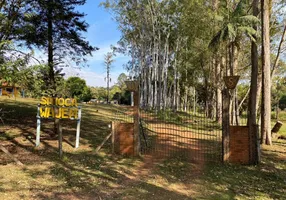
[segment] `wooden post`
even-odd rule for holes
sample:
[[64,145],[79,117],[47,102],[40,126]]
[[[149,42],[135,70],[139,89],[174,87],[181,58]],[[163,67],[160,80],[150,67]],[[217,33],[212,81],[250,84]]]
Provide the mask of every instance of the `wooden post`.
[[222,124],[222,156],[223,162],[227,162],[229,159],[229,139],[230,127],[229,129],[230,123],[229,109],[230,105],[230,96],[229,91],[228,89],[224,89],[222,93],[223,97],[222,114],[223,123]]
[[58,125],[57,131],[58,129],[59,144],[59,155],[61,159],[63,154],[62,144],[63,138],[62,131],[62,127],[60,119]]
[[114,148],[115,142],[114,144],[115,140],[115,123],[116,122],[112,121],[112,136],[111,140],[112,144],[112,154],[114,154]]
[[254,145],[255,143],[254,147],[255,157],[255,163],[253,164],[259,164],[261,160],[261,151],[260,147],[259,132],[259,128],[257,124],[255,124],[253,129],[254,131],[254,142],[255,140]]
[[79,110],[78,111],[77,127],[76,134],[76,141],[75,148],[78,148],[79,146],[80,132],[81,117],[81,107],[78,107]]
[[139,91],[135,91],[134,94],[134,108],[133,106],[134,110],[134,155],[136,156],[140,155],[140,149],[139,132]]
[[13,91],[14,93],[14,97],[16,101],[17,89],[15,86]]
[[24,166],[24,164],[20,161],[12,154],[2,145],[0,143],[0,149],[11,158],[15,161],[17,165]]
[[40,104],[38,104],[37,115],[37,125],[36,140],[36,146],[37,148],[40,144],[40,133],[41,125],[40,110]]

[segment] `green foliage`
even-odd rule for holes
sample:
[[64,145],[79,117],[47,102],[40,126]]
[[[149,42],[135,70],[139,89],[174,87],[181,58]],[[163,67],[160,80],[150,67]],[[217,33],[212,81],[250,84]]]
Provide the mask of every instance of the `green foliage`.
[[126,86],[124,81],[128,80],[127,79],[127,75],[125,73],[121,73],[118,77],[117,82],[117,84],[121,90],[127,89],[126,88]]
[[280,98],[279,103],[279,108],[283,110],[285,110],[286,108],[286,95],[284,95]]
[[256,41],[256,39],[255,39],[258,35],[257,31],[253,28],[253,25],[258,24],[260,21],[256,16],[250,15],[247,12],[249,1],[245,0],[240,0],[239,2],[233,11],[227,10],[227,14],[223,13],[226,15],[215,18],[219,20],[217,22],[222,24],[221,29],[216,33],[211,41],[210,40],[209,47],[216,50],[221,43],[225,42],[229,43],[230,42],[234,42],[237,38],[242,36],[242,34],[246,34],[252,41]]
[[65,88],[65,82],[63,78],[63,76],[62,69],[57,69],[55,72],[55,80],[57,88],[57,90],[53,90],[49,85],[49,66],[45,65],[37,65],[29,67],[21,71],[21,79],[19,79],[20,84],[23,89],[24,89],[27,96],[33,97],[50,96],[55,95],[60,96],[64,96],[66,95]]
[[78,77],[69,77],[66,81],[66,89],[68,92],[69,96],[73,98],[77,98],[81,100],[90,100],[92,96],[91,91],[87,86],[85,80],[82,79]]
[[80,99],[85,102],[89,102],[92,98],[92,93],[90,88],[89,87],[85,87],[81,96]]
[[[283,104],[284,105],[283,100],[283,96],[285,96],[286,92],[286,79],[284,76],[283,78],[279,77],[275,77],[272,86],[272,104],[276,106],[277,105],[281,108],[283,109],[284,108]],[[280,101],[282,104],[283,105],[280,105]]]
[[[247,84],[241,84],[237,85],[237,94],[239,105],[240,103],[243,99],[247,93],[250,88],[251,87]],[[245,98],[247,99],[243,102],[240,112],[246,111],[248,106],[248,98]]]
[[106,90],[106,89],[102,87],[91,87],[91,90],[93,98],[95,98],[101,101],[106,99],[106,93],[107,95]]
[[[52,38],[52,40],[54,47],[54,64],[62,63],[64,57],[69,57],[74,62],[79,65],[82,62],[87,61],[83,58],[98,48],[93,47],[81,36],[81,32],[86,32],[88,25],[83,19],[86,14],[76,11],[76,7],[84,4],[86,0],[81,0],[73,1],[69,0],[47,1],[32,0],[27,6],[29,11],[25,18],[26,26],[26,30],[21,39],[26,41],[27,45],[31,46],[35,45],[40,48],[48,49],[48,44]],[[49,23],[52,23],[52,30],[49,30]],[[51,31],[52,35],[46,34]]]

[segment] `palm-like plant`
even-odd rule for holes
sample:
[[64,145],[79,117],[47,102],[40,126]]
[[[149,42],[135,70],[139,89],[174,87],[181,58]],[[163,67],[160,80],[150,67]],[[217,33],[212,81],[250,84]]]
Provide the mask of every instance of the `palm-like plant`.
[[224,16],[221,16],[217,15],[216,17],[217,21],[222,22],[222,28],[217,32],[213,38],[210,43],[210,47],[215,47],[221,43],[223,41],[234,42],[236,38],[241,36],[242,34],[246,34],[250,39],[255,41],[255,36],[257,35],[257,31],[253,28],[253,25],[259,23],[260,21],[257,17],[247,14],[248,10],[247,5],[248,7],[248,1],[246,0],[241,0],[237,5],[232,13],[228,13]]
[[[249,4],[248,0],[241,0],[236,6],[234,10],[230,14],[227,8],[227,13],[223,16],[216,15],[216,20],[222,24],[221,29],[216,33],[212,39],[209,44],[209,48],[216,50],[223,44],[230,47],[239,49],[239,44],[243,34],[244,34],[252,40],[256,42],[257,32],[252,26],[260,22],[260,21],[257,17],[248,14],[248,8]],[[232,50],[230,53],[230,58],[234,58],[236,52]]]

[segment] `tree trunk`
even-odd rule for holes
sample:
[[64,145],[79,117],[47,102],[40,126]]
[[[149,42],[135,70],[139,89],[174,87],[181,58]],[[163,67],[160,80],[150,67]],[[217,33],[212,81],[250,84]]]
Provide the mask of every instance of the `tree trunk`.
[[[52,9],[50,5],[49,4],[48,11],[48,60],[49,72],[49,76],[51,87],[51,88],[53,92],[52,96],[55,97],[56,93],[56,86],[55,79],[54,66],[53,57],[54,53],[53,38],[53,23],[52,18],[53,20],[52,13]],[[57,135],[58,131],[59,123],[59,119],[54,118],[54,134]],[[54,108],[54,113],[57,113],[58,111],[59,110]]]
[[48,11],[48,58],[49,74],[50,82],[51,86],[54,91],[56,90],[56,86],[55,82],[54,71],[53,52],[53,29],[52,14],[52,10],[49,6]]
[[269,28],[270,18],[270,0],[261,0],[262,16],[262,95],[261,126],[261,134],[266,136],[266,140],[265,143],[269,145],[272,145],[271,131],[271,76],[270,55],[270,32]]
[[[251,163],[256,164],[259,162],[258,142],[257,141],[258,139],[257,130],[254,130],[255,125],[256,127],[257,114],[259,99],[260,94],[258,94],[259,90],[258,81],[259,76],[258,75],[259,70],[258,61],[258,50],[257,43],[253,41],[251,43],[251,80],[249,92],[248,113],[248,122],[247,122],[249,129],[249,133],[250,141],[254,141],[250,143],[250,157]],[[254,16],[258,16],[259,12],[258,3],[259,5],[259,0],[253,0],[252,6],[253,10],[253,14]],[[253,29],[258,30],[256,25],[254,25]],[[255,38],[256,40],[256,36],[254,36]]]
[[166,109],[167,103],[167,89],[168,73],[169,57],[169,44],[168,37],[169,39],[169,34],[168,34],[166,39],[165,48],[165,54],[163,62],[164,60],[164,67],[163,72],[164,76],[163,91],[163,108]]
[[156,39],[154,39],[154,43],[153,56],[153,60],[154,74],[153,78],[154,86],[154,92],[153,103],[154,101],[153,106],[156,110],[157,108],[157,83],[158,79],[157,81],[157,69],[158,71],[157,67],[158,67],[156,59],[157,59],[157,54],[156,56],[157,50],[157,43]]
[[193,113],[196,114],[196,90],[194,86],[193,91]]
[[[173,89],[174,87],[173,94],[173,110],[175,111],[177,107],[177,95],[176,97],[177,93],[177,84],[178,80],[176,79],[178,79],[177,74],[178,76],[177,69],[177,59],[175,54],[174,66],[173,64],[174,72],[174,81],[173,86],[174,84]],[[176,44],[176,48],[175,53],[179,52],[178,51],[179,45],[179,41],[177,40]]]
[[148,72],[149,70],[148,77],[148,81],[149,91],[148,89],[149,93],[149,100],[148,104],[151,109],[153,108],[154,91],[153,88],[153,81],[152,83],[154,74],[153,72],[154,70],[152,69],[154,68],[149,66],[148,69],[149,69]]
[[159,37],[157,46],[156,59],[156,65],[158,70],[157,73],[158,88],[157,101],[157,110],[160,110],[161,109],[161,105],[162,89],[162,73],[163,69],[162,65],[158,64],[160,63],[159,61],[160,57],[159,55],[160,49],[159,50],[160,46],[161,35],[159,31],[158,30]]
[[184,111],[187,112],[188,98],[188,88],[189,87],[185,86],[185,91],[184,104]]
[[176,109],[177,111],[180,110],[180,102],[181,104],[180,99],[181,101],[180,94],[180,75],[178,71],[177,76],[177,87],[176,91],[177,91],[176,95],[177,101],[176,102],[177,104]]
[[221,82],[221,64],[219,60],[217,58],[215,61],[215,73],[216,75],[215,80],[216,78],[218,85],[217,83],[216,90],[216,122],[221,123],[222,121],[222,99]]

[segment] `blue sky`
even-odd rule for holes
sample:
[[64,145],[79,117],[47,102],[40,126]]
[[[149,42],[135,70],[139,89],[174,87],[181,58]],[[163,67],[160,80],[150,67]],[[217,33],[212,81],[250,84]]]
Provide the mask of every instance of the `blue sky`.
[[[82,34],[92,45],[100,48],[101,49],[93,53],[93,57],[88,57],[88,63],[89,67],[78,69],[70,68],[65,70],[67,76],[73,76],[77,74],[82,78],[86,80],[88,86],[106,86],[106,82],[104,81],[104,77],[106,77],[106,71],[104,65],[104,56],[107,52],[111,51],[110,46],[115,45],[120,38],[121,33],[117,28],[117,23],[112,19],[112,15],[108,12],[102,7],[99,7],[101,0],[87,0],[86,4],[77,8],[77,10],[86,13],[85,20],[89,25],[88,32]],[[114,58],[115,62],[112,64],[111,71],[112,85],[116,82],[118,75],[123,72],[128,73],[123,69],[123,65],[127,63],[129,58],[123,55],[118,55]]]

